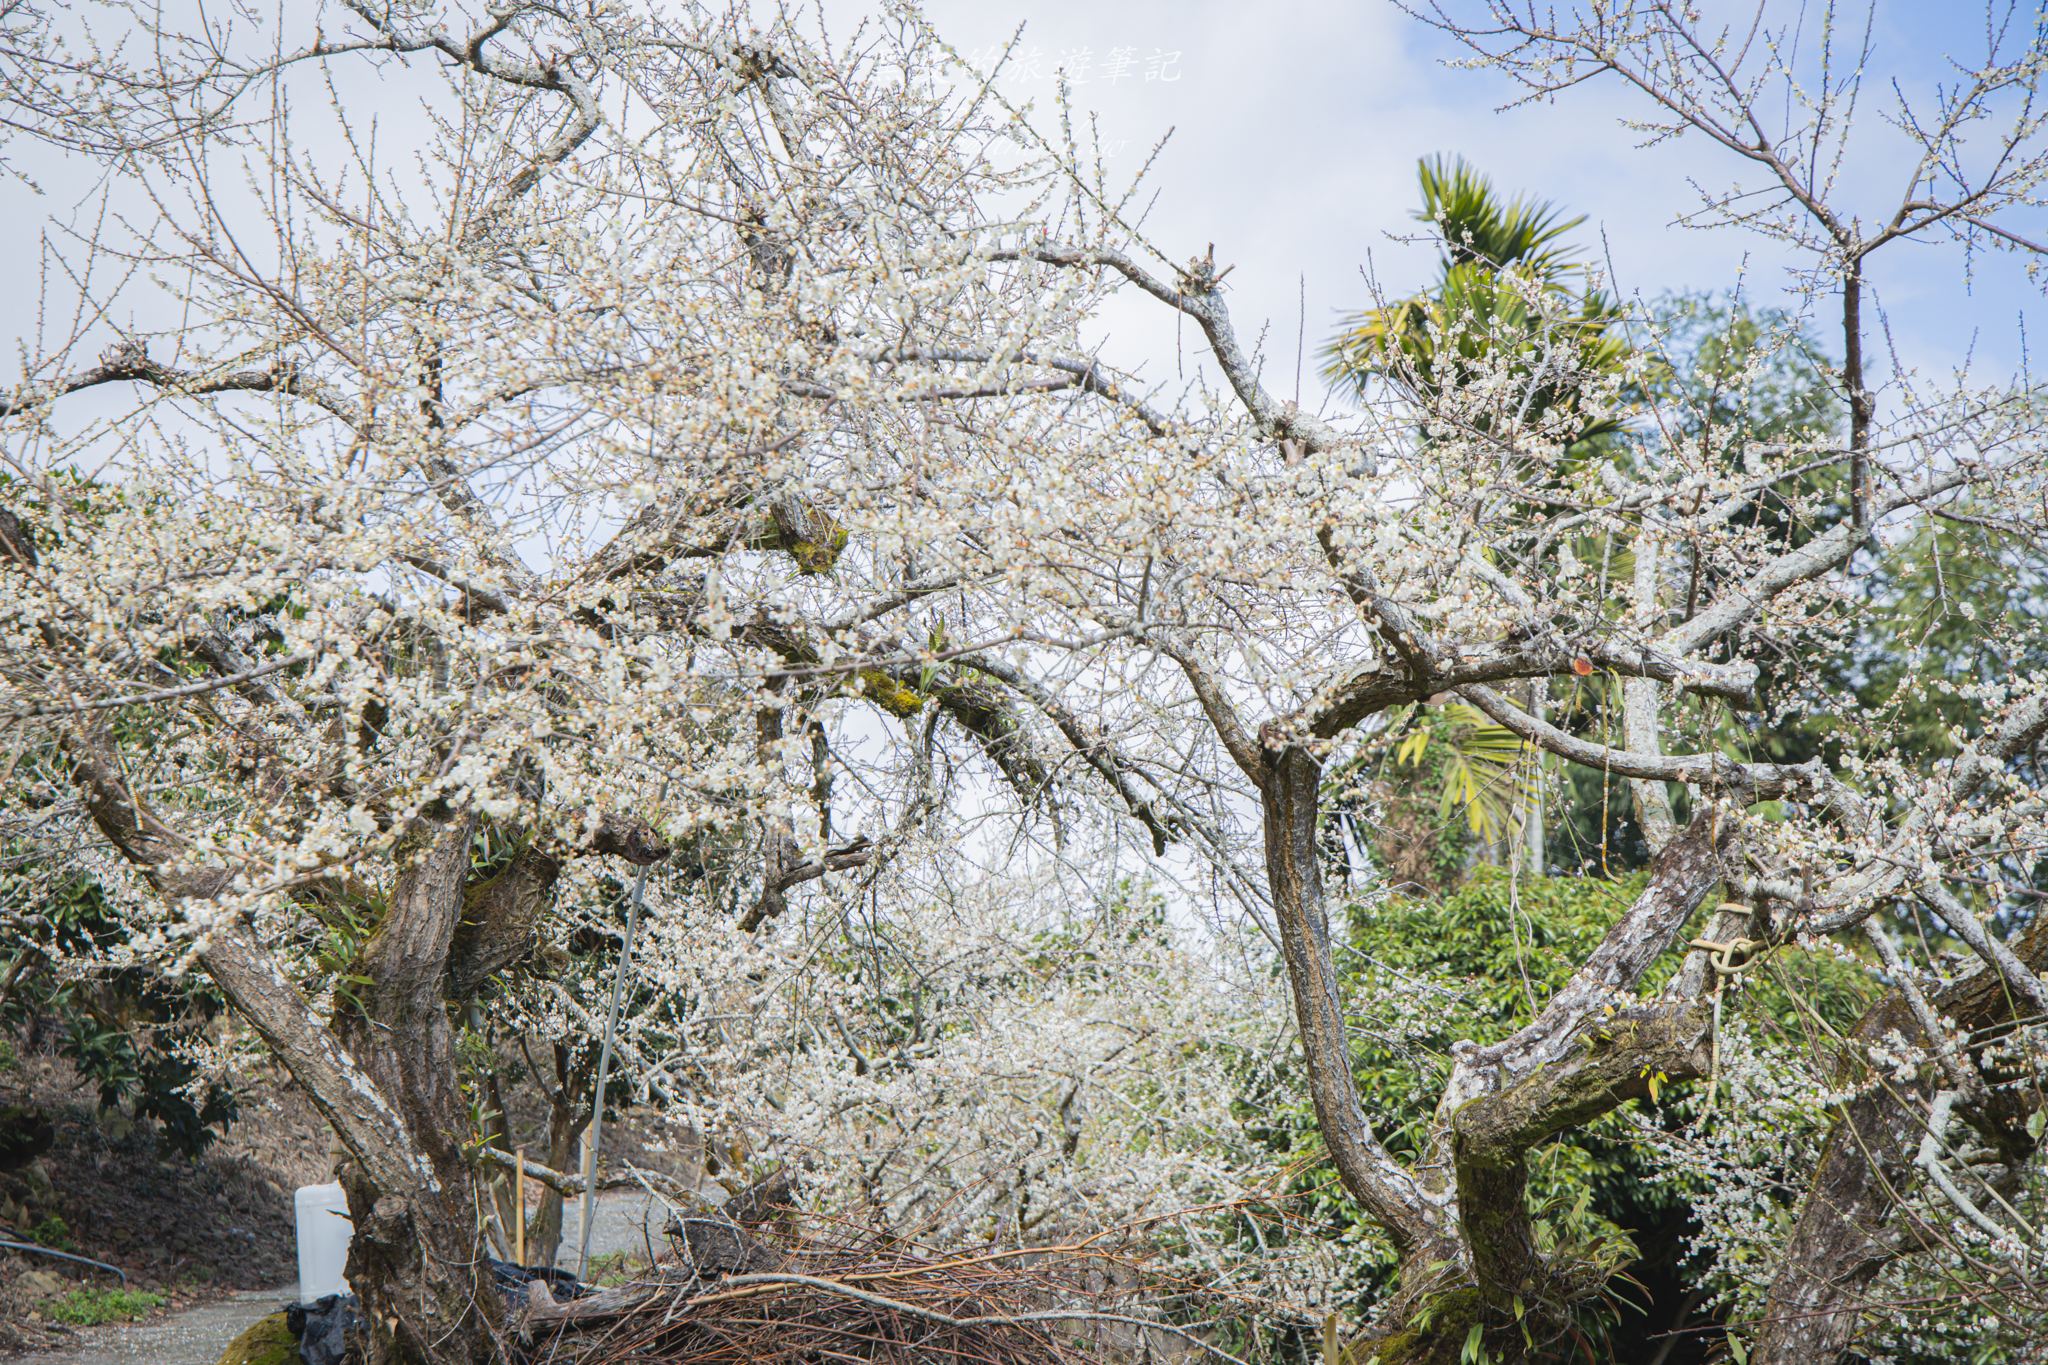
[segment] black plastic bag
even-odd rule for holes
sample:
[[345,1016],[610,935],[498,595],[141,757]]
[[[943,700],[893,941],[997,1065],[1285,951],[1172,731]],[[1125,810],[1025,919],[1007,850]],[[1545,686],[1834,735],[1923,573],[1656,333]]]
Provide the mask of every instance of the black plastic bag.
[[364,1322],[354,1295],[332,1294],[308,1304],[294,1304],[286,1307],[287,1325],[299,1342],[300,1357],[304,1365],[345,1365],[349,1360],[349,1335]]
[[488,1261],[495,1285],[511,1306],[515,1308],[524,1302],[527,1284],[533,1281],[545,1282],[555,1300],[561,1300],[579,1297],[592,1291],[590,1287],[582,1284],[574,1274],[557,1268],[541,1266],[528,1267],[493,1258]]

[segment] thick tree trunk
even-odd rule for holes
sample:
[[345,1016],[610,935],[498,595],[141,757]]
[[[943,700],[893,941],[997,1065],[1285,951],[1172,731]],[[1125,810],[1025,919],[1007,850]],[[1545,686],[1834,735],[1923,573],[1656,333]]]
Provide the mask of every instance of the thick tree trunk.
[[[249,1023],[312,1098],[351,1155],[344,1177],[355,1234],[347,1270],[370,1324],[367,1354],[374,1365],[434,1365],[492,1359],[499,1310],[478,1250],[470,1171],[462,1147],[463,1121],[445,993],[449,951],[461,907],[473,821],[427,823],[409,840],[382,924],[363,953],[359,999],[327,1029],[247,925],[232,921],[214,927],[199,949],[200,961],[234,1010]],[[128,790],[107,736],[81,731],[67,738],[75,777],[97,827],[168,901],[216,898],[231,881],[225,871],[195,861],[193,846]]]
[[1314,857],[1312,802],[1319,774],[1306,756],[1274,755],[1266,782],[1268,860],[1317,1112],[1334,1157],[1344,1134],[1331,1134],[1332,1121],[1356,1123],[1348,1143],[1370,1189],[1393,1188],[1413,1203],[1393,1203],[1395,1217],[1417,1208],[1416,1234],[1394,1236],[1402,1256],[1401,1284],[1378,1333],[1347,1351],[1347,1360],[1392,1365],[1449,1365],[1464,1361],[1475,1333],[1495,1362],[1562,1359],[1574,1337],[1573,1314],[1605,1281],[1599,1268],[1543,1253],[1526,1197],[1526,1155],[1548,1140],[1664,1083],[1694,1079],[1710,1066],[1712,1012],[1690,997],[1639,1002],[1631,994],[1651,964],[1669,949],[1718,883],[1729,830],[1718,812],[1706,807],[1658,856],[1646,886],[1583,966],[1526,1028],[1488,1048],[1462,1043],[1430,1139],[1414,1168],[1390,1180],[1378,1163],[1393,1161],[1370,1136],[1350,1073]]
[[1481,1307],[1469,1284],[1469,1259],[1459,1239],[1454,1201],[1447,1181],[1438,1180],[1433,1195],[1401,1166],[1377,1138],[1363,1110],[1354,1075],[1330,943],[1316,832],[1322,768],[1311,752],[1279,735],[1263,735],[1260,775],[1267,873],[1302,1046],[1304,1067],[1321,1134],[1342,1183],[1363,1210],[1386,1231],[1401,1253],[1400,1288],[1386,1316],[1394,1331],[1354,1347],[1345,1357],[1362,1362],[1377,1357],[1386,1365],[1454,1365]]
[[483,1242],[466,1180],[458,1187],[400,1193],[380,1190],[354,1168],[343,1178],[354,1229],[346,1271],[369,1327],[361,1344],[367,1365],[436,1365],[499,1360],[503,1309],[490,1280]]
[[[202,964],[235,1011],[254,1028],[327,1118],[350,1155],[343,1178],[356,1230],[347,1271],[370,1320],[369,1359],[376,1365],[421,1365],[493,1359],[498,1307],[481,1258],[470,1170],[461,1145],[467,1125],[457,1082],[452,1033],[442,992],[448,940],[435,953],[430,937],[439,889],[468,870],[467,823],[435,840],[416,866],[401,874],[385,924],[366,952],[361,1006],[323,1029],[291,982],[245,925],[217,927],[199,953]],[[162,871],[172,849],[159,858],[148,844],[171,839],[145,810],[112,804],[95,814],[149,858],[135,857],[167,896],[214,895],[221,878],[212,873]],[[112,792],[86,772],[88,791]]]
[[371,1365],[417,1365],[493,1360],[503,1311],[488,1270],[474,1172],[465,1149],[468,1110],[461,1093],[447,990],[449,954],[463,909],[474,819],[438,823],[426,822],[407,842],[383,922],[362,953],[357,1009],[338,1016],[335,1029],[397,1110],[428,1169],[428,1178],[408,1187],[393,1187],[358,1162],[344,1177],[355,1230],[347,1270],[370,1326],[365,1352]]

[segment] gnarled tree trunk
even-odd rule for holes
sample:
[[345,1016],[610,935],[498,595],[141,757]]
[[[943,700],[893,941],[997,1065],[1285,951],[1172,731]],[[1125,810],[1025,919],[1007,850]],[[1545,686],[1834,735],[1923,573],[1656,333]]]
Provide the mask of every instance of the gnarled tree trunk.
[[448,962],[464,907],[474,818],[423,822],[400,849],[398,874],[382,923],[362,953],[355,1009],[340,1011],[335,1026],[343,1042],[362,1063],[409,1132],[428,1178],[409,1188],[393,1188],[358,1160],[343,1175],[355,1231],[348,1262],[348,1276],[371,1326],[367,1346],[370,1365],[409,1365],[417,1361],[486,1361],[493,1356],[502,1309],[491,1283],[464,1139],[470,1125],[459,1084],[448,995]]
[[[357,965],[362,981],[325,1026],[248,926],[232,919],[211,929],[198,956],[232,1008],[251,1025],[332,1125],[349,1154],[343,1178],[355,1231],[347,1271],[369,1323],[364,1351],[372,1365],[456,1365],[500,1359],[502,1310],[484,1256],[477,1176],[464,1145],[471,1124],[460,1089],[451,1012],[460,1000],[450,963],[460,944],[467,962],[511,963],[530,947],[534,916],[495,914],[488,892],[524,896],[526,889],[500,876],[471,883],[473,817],[422,816],[400,845],[388,904]],[[99,828],[168,901],[202,901],[219,897],[231,882],[224,870],[195,865],[196,849],[141,802],[122,781],[105,737],[83,730],[69,740],[75,777]],[[606,823],[591,848],[646,863],[669,854],[642,826]],[[521,942],[475,942],[501,928]]]
[[1572,1312],[1600,1289],[1605,1276],[1543,1254],[1527,1204],[1527,1155],[1549,1139],[1651,1090],[1653,1076],[1677,1082],[1705,1074],[1711,1064],[1712,1012],[1688,995],[1639,1003],[1629,994],[1723,878],[1723,855],[1732,825],[1709,805],[1656,858],[1648,883],[1584,965],[1530,1025],[1492,1047],[1458,1044],[1454,1069],[1421,1157],[1407,1168],[1378,1141],[1363,1111],[1352,1074],[1318,864],[1317,815],[1321,769],[1308,749],[1265,735],[1260,779],[1269,880],[1319,1127],[1345,1188],[1388,1233],[1400,1254],[1400,1286],[1375,1335],[1347,1352],[1347,1359],[1393,1365],[1454,1365],[1464,1359],[1475,1330],[1496,1361],[1546,1358],[1570,1332]]

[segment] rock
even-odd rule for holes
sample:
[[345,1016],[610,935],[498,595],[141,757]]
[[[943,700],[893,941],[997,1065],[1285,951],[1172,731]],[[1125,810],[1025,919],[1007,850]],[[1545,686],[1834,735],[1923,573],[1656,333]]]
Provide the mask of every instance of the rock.
[[60,1297],[68,1291],[70,1285],[62,1276],[47,1270],[29,1270],[21,1275],[17,1281],[18,1288],[34,1299],[46,1299]]
[[53,1181],[46,1166],[41,1159],[29,1161],[21,1172],[22,1177],[29,1188],[31,1202],[46,1201],[54,1195],[55,1189]]
[[298,1365],[300,1357],[298,1340],[291,1332],[285,1312],[280,1311],[259,1320],[246,1329],[230,1343],[216,1365]]

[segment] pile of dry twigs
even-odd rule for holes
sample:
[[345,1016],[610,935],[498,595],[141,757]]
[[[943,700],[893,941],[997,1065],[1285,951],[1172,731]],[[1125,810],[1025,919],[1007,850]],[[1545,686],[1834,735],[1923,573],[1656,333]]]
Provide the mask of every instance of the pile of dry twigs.
[[741,1362],[977,1362],[981,1365],[1051,1365],[1138,1353],[1150,1337],[1151,1359],[1209,1352],[1198,1339],[1129,1302],[1137,1286],[1097,1250],[1083,1246],[935,1253],[883,1236],[841,1228],[798,1230],[785,1223],[770,1231],[708,1216],[671,1220],[671,1251],[638,1281],[580,1299],[557,1303],[543,1286],[533,1287],[524,1326],[532,1360],[592,1365],[737,1365]]

